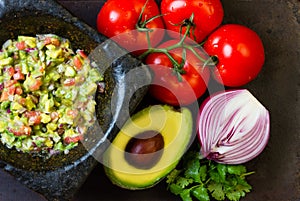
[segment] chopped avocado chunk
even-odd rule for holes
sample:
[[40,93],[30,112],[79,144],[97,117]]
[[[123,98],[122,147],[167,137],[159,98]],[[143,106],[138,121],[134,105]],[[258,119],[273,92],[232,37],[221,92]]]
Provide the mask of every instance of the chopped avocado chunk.
[[1,139],[2,143],[7,145],[9,149],[10,148],[13,147],[13,144],[16,138],[13,134],[7,132],[3,132],[1,135]]
[[2,59],[1,58],[0,63],[1,66],[11,65],[13,63],[13,59],[10,57]]
[[51,120],[51,119],[50,115],[48,115],[44,113],[42,113],[41,116],[41,122],[47,124],[45,123],[49,123]]
[[52,131],[53,132],[58,128],[57,124],[53,123],[49,123],[49,125],[48,123],[46,127],[48,131]]
[[61,56],[63,52],[62,49],[56,49],[55,46],[53,48],[49,49],[49,46],[51,45],[49,45],[47,46],[49,50],[46,51],[46,55],[50,58],[51,58],[55,59],[60,57]]
[[16,102],[12,102],[10,106],[11,108],[11,110],[13,110],[17,111],[25,108],[20,104]]
[[65,71],[65,76],[70,77],[74,77],[76,74],[76,72],[74,68],[70,66],[67,66],[66,70]]
[[1,121],[0,124],[0,132],[4,132],[6,130],[7,126],[7,122],[3,121]]
[[7,109],[10,105],[10,101],[3,101],[1,104],[0,109],[3,110]]
[[36,105],[35,104],[30,96],[27,96],[25,99],[25,104],[28,110],[30,111],[34,108],[36,108]]
[[36,39],[35,37],[25,36],[18,36],[18,42],[26,41],[24,42],[31,48],[35,48],[36,46]]

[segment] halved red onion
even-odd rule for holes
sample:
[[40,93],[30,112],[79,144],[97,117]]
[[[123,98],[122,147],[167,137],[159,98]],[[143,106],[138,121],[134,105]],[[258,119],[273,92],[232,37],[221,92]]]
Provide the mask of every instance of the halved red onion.
[[268,110],[246,89],[241,89],[237,90],[230,90],[221,92],[214,94],[205,100],[201,106],[198,121],[198,135],[201,145],[201,154],[208,159],[221,163],[228,164],[240,164],[248,161],[254,158],[261,153],[268,143],[270,127],[270,118]]

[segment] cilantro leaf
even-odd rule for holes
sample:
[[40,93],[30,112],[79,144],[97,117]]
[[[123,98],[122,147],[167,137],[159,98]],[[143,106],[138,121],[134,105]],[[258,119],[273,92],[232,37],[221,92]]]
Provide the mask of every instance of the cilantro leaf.
[[219,179],[223,182],[226,180],[227,166],[223,164],[217,164],[217,171],[219,175]]
[[229,200],[236,201],[240,200],[240,198],[245,196],[247,192],[248,194],[252,188],[245,180],[239,177],[237,177],[237,182],[238,182],[234,189],[230,190],[231,191],[226,192],[226,196]]
[[228,192],[226,195],[227,198],[232,201],[236,201],[240,200],[240,197],[242,197],[246,194],[244,192],[236,191],[231,191],[233,192]]
[[190,178],[194,180],[196,182],[200,182],[200,176],[199,172],[200,166],[200,161],[196,159],[197,160],[193,159],[189,161],[188,161],[186,165],[186,169],[184,173],[184,174],[186,178]]
[[185,188],[186,187],[190,184],[193,183],[193,179],[187,178],[180,176],[177,178],[177,182],[176,182],[181,188]]
[[214,182],[210,182],[209,186],[208,184],[208,189],[211,193],[212,197],[216,199],[217,200],[224,200],[225,198],[225,192],[224,194],[222,184]]
[[196,198],[200,201],[210,201],[210,198],[208,193],[207,188],[206,188],[203,186],[198,186],[194,188],[193,188],[191,192],[194,197]]
[[180,193],[181,200],[182,199],[184,201],[193,201],[191,196],[190,193],[190,189],[186,189],[184,190]]
[[178,195],[185,189],[183,188],[177,184],[173,183],[169,185],[168,188],[170,191],[171,192],[176,195]]
[[199,171],[200,179],[203,183],[204,182],[206,181],[207,173],[207,166],[205,165],[201,165]]
[[240,177],[237,176],[237,177],[230,179],[235,182],[230,182],[231,184],[226,186],[224,186],[225,191],[226,195],[226,196],[229,200],[236,201],[240,200],[240,198],[245,196],[247,192],[248,194],[252,188],[245,180]]
[[217,183],[220,183],[222,180],[220,175],[217,170],[216,172],[215,169],[210,169],[209,172],[209,176],[211,180]]
[[238,185],[238,189],[241,190],[245,191],[246,192],[250,192],[250,191],[252,188],[250,184],[248,184],[248,182],[240,177],[237,177]]
[[176,180],[176,179],[179,175],[181,171],[176,169],[173,170],[169,173],[171,174],[168,174],[166,182],[168,184],[174,183]]
[[247,172],[246,167],[242,165],[229,165],[227,168],[229,174],[241,175]]
[[168,189],[174,194],[180,196],[183,201],[191,201],[195,199],[201,201],[208,201],[212,198],[219,201],[227,199],[231,201],[237,201],[251,191],[252,187],[247,182],[245,178],[248,175],[253,174],[253,172],[247,172],[245,165],[235,165],[221,164],[205,159],[200,158],[199,152],[191,151],[183,156],[181,169],[174,169],[167,177]]

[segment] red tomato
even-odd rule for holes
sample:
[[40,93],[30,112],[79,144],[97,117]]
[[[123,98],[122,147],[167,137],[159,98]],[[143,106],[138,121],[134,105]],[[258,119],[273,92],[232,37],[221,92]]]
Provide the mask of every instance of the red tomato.
[[31,125],[39,125],[41,122],[41,116],[40,112],[36,111],[27,111],[24,116],[28,118],[28,124]]
[[[206,91],[208,82],[209,81],[210,73],[208,68],[203,68],[203,62],[194,55],[190,50],[186,50],[186,59],[183,59],[183,48],[176,48],[169,51],[170,55],[176,60],[178,64],[183,64],[183,73],[179,77],[183,80],[179,80],[174,71],[174,65],[166,54],[162,53],[152,53],[147,56],[145,61],[153,71],[154,75],[153,82],[151,86],[149,91],[152,96],[161,101],[168,104],[176,106],[181,105],[187,105],[192,103],[198,99]],[[163,48],[175,44],[179,41],[175,40],[171,40],[164,43],[158,47]],[[199,49],[195,49],[198,54],[203,57],[203,53]]]
[[13,67],[9,67],[5,69],[4,72],[10,77],[12,77],[14,75],[15,71],[15,69]]
[[28,86],[30,91],[34,91],[39,90],[39,89],[41,86],[43,84],[41,79],[35,79],[31,84],[30,82],[30,86]]
[[[26,106],[26,98],[21,97],[17,99],[17,102],[23,106]],[[19,93],[19,95],[20,95],[20,94]]]
[[[186,23],[192,23],[193,25],[190,31],[190,38],[194,39],[198,43],[202,42],[210,33],[220,25],[223,19],[224,13],[222,3],[218,0],[161,0],[161,12],[163,15],[163,19],[165,23],[167,29],[174,31],[174,32],[184,34],[186,31]],[[193,13],[194,17],[192,22],[189,20]],[[174,37],[179,37],[175,35],[171,32],[169,33]]]
[[76,56],[75,56],[73,61],[74,63],[74,67],[75,65],[76,70],[81,70],[82,68],[82,61]]
[[[156,46],[162,39],[164,35],[164,25],[161,17],[158,17],[152,20],[150,20],[152,17],[160,15],[158,6],[154,0],[133,0],[129,1],[123,0],[108,0],[103,6],[99,12],[97,18],[97,28],[99,32],[108,37],[114,40],[129,51],[137,55],[141,53],[148,48],[148,44],[146,34],[144,31],[139,31],[139,29],[152,29],[153,31],[149,32],[150,40],[152,46]],[[150,21],[144,25],[142,23],[146,21],[146,19]],[[143,12],[142,9],[146,3],[146,6]],[[140,19],[141,11],[142,13],[142,18]]]
[[66,86],[71,86],[75,85],[75,78],[66,78],[63,83],[65,87]]
[[16,136],[20,136],[24,135],[29,136],[31,134],[32,130],[30,126],[26,126],[22,125],[17,127],[7,129]]
[[18,85],[15,89],[15,94],[21,95],[23,93],[23,89],[19,86]]
[[56,38],[50,37],[46,37],[44,41],[44,44],[47,45],[52,44],[56,46],[59,46],[60,45],[60,41]]
[[87,58],[87,56],[83,50],[77,50],[76,53],[78,54],[83,58]]
[[4,88],[9,88],[9,87],[14,85],[18,82],[15,80],[8,80],[4,82]]
[[12,77],[15,72],[15,69],[13,67],[9,67],[5,69],[5,73],[9,74],[7,75],[11,77]]
[[237,87],[246,84],[256,78],[261,70],[265,60],[264,49],[263,44],[259,36],[252,30],[244,26],[235,24],[228,24],[222,26],[210,35],[204,45],[204,49],[209,55],[217,57],[218,62],[214,71],[214,76],[216,80],[226,86],[233,87]]
[[11,85],[9,86],[4,88],[1,95],[0,99],[0,103],[1,102],[9,100],[9,96],[14,95],[15,93],[16,87],[15,85]]
[[79,136],[75,136],[71,137],[69,136],[64,139],[64,141],[66,144],[75,143],[83,139],[83,136],[81,135],[77,135]]
[[13,76],[14,80],[24,80],[25,78],[24,74],[22,73],[20,68],[16,68],[14,73]]
[[71,117],[73,119],[75,119],[78,115],[78,111],[76,110],[71,110],[71,109],[67,111],[67,115]]
[[59,117],[59,113],[57,112],[51,112],[50,115],[52,121],[57,121]]
[[20,41],[22,42],[17,42],[16,45],[17,49],[20,50],[24,50],[26,47],[25,41]]

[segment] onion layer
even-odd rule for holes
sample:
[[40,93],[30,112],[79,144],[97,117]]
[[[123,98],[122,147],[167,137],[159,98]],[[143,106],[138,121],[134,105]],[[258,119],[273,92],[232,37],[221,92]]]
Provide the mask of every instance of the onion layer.
[[206,99],[201,106],[198,121],[198,135],[201,145],[201,154],[208,159],[221,163],[228,164],[240,164],[248,161],[254,158],[260,154],[268,143],[270,127],[270,118],[268,110],[246,89],[240,89],[238,90],[230,90],[217,93]]

